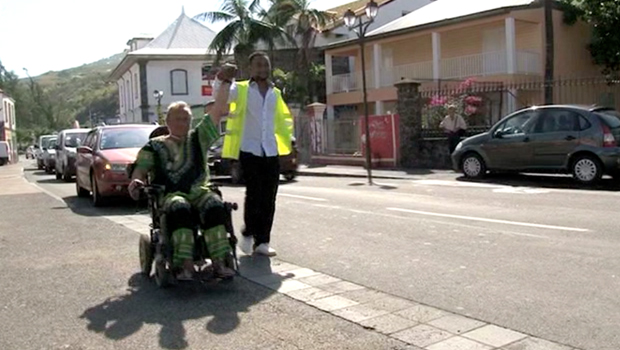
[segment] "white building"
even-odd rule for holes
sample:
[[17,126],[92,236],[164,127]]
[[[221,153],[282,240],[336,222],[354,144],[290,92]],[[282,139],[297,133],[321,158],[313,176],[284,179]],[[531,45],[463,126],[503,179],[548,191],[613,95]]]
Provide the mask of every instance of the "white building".
[[11,156],[11,161],[15,160],[17,155],[16,130],[15,101],[10,96],[0,89],[0,141],[5,141],[9,143],[9,146],[13,154]]
[[145,37],[135,37],[128,41],[129,48],[127,54],[111,74],[110,79],[117,81],[119,92],[119,115],[122,123],[144,123],[156,121],[158,100],[154,97],[154,91],[162,91],[161,107],[164,114],[167,105],[176,101],[184,101],[193,106],[203,105],[211,97],[213,77],[209,74],[214,55],[208,54],[208,49],[216,33],[199,22],[187,16],[184,12],[163,32],[155,38]]

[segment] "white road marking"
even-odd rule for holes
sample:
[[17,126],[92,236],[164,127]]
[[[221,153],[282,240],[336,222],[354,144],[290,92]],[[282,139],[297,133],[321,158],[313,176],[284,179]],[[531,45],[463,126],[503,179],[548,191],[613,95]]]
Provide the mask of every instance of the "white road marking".
[[280,193],[277,195],[281,196],[295,198],[311,200],[316,201],[327,201],[327,199],[314,197],[305,196],[295,195],[283,193]]
[[[459,223],[435,220],[430,219],[426,219],[427,222],[430,222],[445,225],[449,225],[464,228],[491,231],[494,233],[502,233],[510,235],[521,236],[533,238],[549,239],[549,237],[541,235],[531,234],[511,231],[503,230],[494,230],[483,227]],[[410,220],[413,218],[402,216],[383,213],[345,208],[337,206],[329,206],[318,204],[312,204],[312,206],[319,207],[328,207],[331,209],[340,209],[349,211],[354,213],[380,216],[390,218],[405,220]],[[294,203],[305,204],[307,203],[301,202],[296,202]]]
[[548,193],[552,192],[551,190],[541,189],[522,187],[508,187],[506,188],[502,188],[494,189],[493,192],[500,193],[505,193],[526,194],[537,194]]
[[451,218],[474,221],[488,222],[520,226],[532,227],[550,229],[568,231],[582,232],[586,232],[591,231],[587,229],[566,227],[560,226],[548,225],[511,221],[467,216],[448,214],[422,211],[398,208],[386,208],[387,210],[403,212],[415,214],[433,216]]

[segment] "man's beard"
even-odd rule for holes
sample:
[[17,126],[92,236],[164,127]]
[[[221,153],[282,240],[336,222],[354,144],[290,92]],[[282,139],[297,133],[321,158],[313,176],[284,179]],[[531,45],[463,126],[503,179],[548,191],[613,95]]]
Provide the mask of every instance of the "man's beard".
[[254,80],[257,81],[264,82],[262,81],[266,81],[270,78],[268,76],[256,75],[255,77],[254,75]]

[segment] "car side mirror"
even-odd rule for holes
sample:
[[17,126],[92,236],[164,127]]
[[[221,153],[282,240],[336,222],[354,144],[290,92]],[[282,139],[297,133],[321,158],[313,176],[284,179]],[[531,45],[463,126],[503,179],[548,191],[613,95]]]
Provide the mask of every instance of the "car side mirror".
[[35,150],[36,149],[39,149],[39,146],[38,145],[34,145]]
[[43,151],[44,151],[44,152],[48,150],[49,149],[45,147],[41,150]]
[[77,148],[77,153],[86,154],[92,154],[93,150],[90,147],[86,146],[81,146]]
[[503,138],[504,134],[501,130],[497,130],[493,133],[493,137],[496,138],[500,139]]

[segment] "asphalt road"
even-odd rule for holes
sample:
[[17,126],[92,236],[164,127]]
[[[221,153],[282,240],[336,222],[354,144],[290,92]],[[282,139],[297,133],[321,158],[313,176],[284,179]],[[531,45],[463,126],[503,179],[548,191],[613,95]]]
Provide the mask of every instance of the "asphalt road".
[[[20,178],[5,174],[2,166],[0,173],[0,235],[0,278],[2,282],[0,302],[0,350],[168,349],[260,349],[281,350],[304,349],[415,349],[406,344],[331,315],[242,278],[229,283],[209,284],[187,283],[174,288],[162,290],[138,274],[137,233],[102,217],[94,211],[71,209],[88,207],[88,201],[78,202],[68,199],[72,206],[68,207],[45,193],[39,192]],[[52,192],[67,195],[74,184],[56,183],[38,172],[29,172],[30,177]],[[271,268],[266,260],[243,258],[241,264],[258,270]],[[136,207],[130,205],[108,210],[117,214],[135,212]]]
[[[617,185],[607,180],[603,187],[595,190],[580,188],[564,177],[498,177],[483,183],[459,181],[456,176],[424,177],[414,180],[382,180],[377,186],[367,187],[361,179],[316,177],[301,177],[295,182],[281,185],[272,243],[283,260],[405,298],[547,339],[585,349],[600,350],[620,348],[620,303],[617,292],[620,286],[620,235],[616,212],[620,197]],[[57,182],[49,176],[28,172],[28,178],[47,190],[65,199],[79,215],[108,215],[133,213],[140,209],[128,202],[120,202],[107,209],[91,209],[85,199],[76,200],[74,185]],[[227,200],[243,203],[243,187],[224,185],[223,192]],[[241,210],[235,218],[236,226],[241,227]]]

